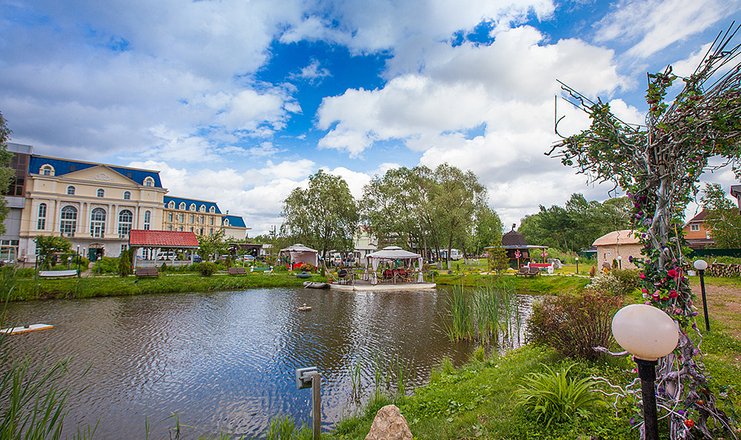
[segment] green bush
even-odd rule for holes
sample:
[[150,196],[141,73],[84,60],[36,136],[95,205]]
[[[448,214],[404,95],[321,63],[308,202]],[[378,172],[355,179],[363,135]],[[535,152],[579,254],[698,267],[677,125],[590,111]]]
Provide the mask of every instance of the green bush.
[[281,264],[280,265],[274,266],[273,271],[276,272],[287,272],[288,270],[286,266]]
[[580,295],[571,295],[546,297],[541,301],[534,304],[531,316],[528,321],[528,339],[533,342],[548,345],[563,355],[573,357],[592,359],[598,358],[600,354],[592,348],[598,346],[607,347],[611,339],[611,325],[613,313],[622,305],[622,297],[618,297],[608,293],[592,291],[586,291]]
[[546,373],[530,373],[524,380],[524,384],[515,392],[519,407],[524,407],[529,413],[534,415],[538,421],[546,423],[547,428],[553,423],[560,423],[573,420],[575,416],[585,416],[602,401],[600,394],[593,391],[597,383],[590,378],[584,378],[577,380],[568,376],[573,363],[557,372],[546,366]]
[[97,274],[117,274],[119,269],[119,258],[103,257],[96,262],[92,270]]
[[618,296],[627,296],[639,287],[639,278],[638,271],[625,269],[614,269],[606,274],[602,274],[592,279],[591,284],[586,287],[591,291],[607,293]]
[[207,277],[213,275],[218,269],[218,267],[215,263],[211,262],[203,262],[198,264],[198,270],[202,276],[206,276]]

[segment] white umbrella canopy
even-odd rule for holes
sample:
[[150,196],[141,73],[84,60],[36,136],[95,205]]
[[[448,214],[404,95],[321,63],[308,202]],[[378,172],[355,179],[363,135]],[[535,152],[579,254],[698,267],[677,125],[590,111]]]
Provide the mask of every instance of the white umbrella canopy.
[[279,253],[288,253],[293,264],[298,263],[308,263],[318,267],[318,251],[317,251],[299,243],[300,244],[295,244],[287,248],[281,249]]
[[397,246],[388,246],[378,251],[368,254],[366,258],[377,259],[386,259],[390,260],[403,259],[416,259],[421,258],[421,255],[408,251],[404,250]]

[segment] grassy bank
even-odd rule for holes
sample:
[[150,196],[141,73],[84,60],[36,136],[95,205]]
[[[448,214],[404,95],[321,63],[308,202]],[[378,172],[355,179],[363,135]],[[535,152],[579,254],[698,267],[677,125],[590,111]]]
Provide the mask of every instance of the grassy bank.
[[[4,288],[10,291],[9,297],[11,301],[66,298],[70,299],[109,296],[120,296],[161,293],[208,292],[213,291],[236,290],[248,288],[283,287],[301,287],[305,280],[288,273],[278,273],[270,274],[256,273],[234,276],[219,274],[208,277],[204,277],[194,273],[186,274],[168,274],[153,278],[145,278],[109,276],[59,279],[17,278],[6,283]],[[318,281],[322,277],[315,275],[308,281]]]
[[[573,293],[580,292],[584,287],[590,283],[590,278],[577,276],[546,276],[524,277],[516,276],[507,274],[500,277],[500,281],[519,293],[544,295],[549,294]],[[453,286],[476,287],[490,285],[494,279],[495,276],[479,274],[440,274],[435,277],[435,281],[438,285],[447,286]]]

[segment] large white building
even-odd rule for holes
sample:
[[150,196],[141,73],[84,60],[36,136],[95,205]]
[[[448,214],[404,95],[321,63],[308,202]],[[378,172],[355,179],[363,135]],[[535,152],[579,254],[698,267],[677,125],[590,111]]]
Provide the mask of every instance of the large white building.
[[[12,165],[16,172],[6,196],[6,201],[10,209],[5,221],[6,231],[0,239],[0,259],[30,263],[35,261],[36,249],[34,239],[39,236],[64,236],[71,241],[73,249],[92,259],[103,256],[118,256],[128,245],[129,233],[132,229],[153,230],[167,230],[165,214],[167,189],[163,187],[158,171],[72,160],[32,154],[30,146],[10,143],[7,149],[14,154]],[[211,220],[216,230],[224,229],[229,238],[245,238],[247,229],[242,218],[237,216],[223,215],[214,202],[202,202],[213,206]],[[205,233],[203,228],[195,233]],[[168,197],[168,199],[190,200]]]

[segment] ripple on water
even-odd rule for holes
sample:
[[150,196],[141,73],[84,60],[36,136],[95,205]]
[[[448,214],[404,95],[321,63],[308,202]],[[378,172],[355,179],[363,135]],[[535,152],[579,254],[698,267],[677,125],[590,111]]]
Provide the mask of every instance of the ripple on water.
[[[173,413],[195,433],[227,432],[250,437],[265,435],[271,417],[282,414],[296,417],[300,421],[309,422],[310,391],[294,389],[294,369],[316,365],[322,373],[322,413],[325,427],[357,409],[376,387],[376,370],[395,377],[401,365],[409,388],[427,382],[431,368],[447,356],[459,363],[467,357],[471,346],[451,343],[444,334],[442,320],[448,309],[447,292],[357,293],[307,289],[254,289],[245,291],[204,294],[155,295],[11,304],[8,315],[13,323],[46,322],[54,324],[56,329],[6,339],[7,347],[13,359],[29,355],[37,366],[70,356],[70,372],[62,382],[71,391],[67,432],[72,434],[78,423],[100,423],[95,435],[100,438],[144,438],[145,419],[149,420],[152,438],[167,437],[167,429],[174,425]],[[360,366],[359,396],[353,396],[354,366]],[[303,302],[313,307],[311,312],[296,311]],[[530,302],[521,302],[523,313],[529,313]]]

